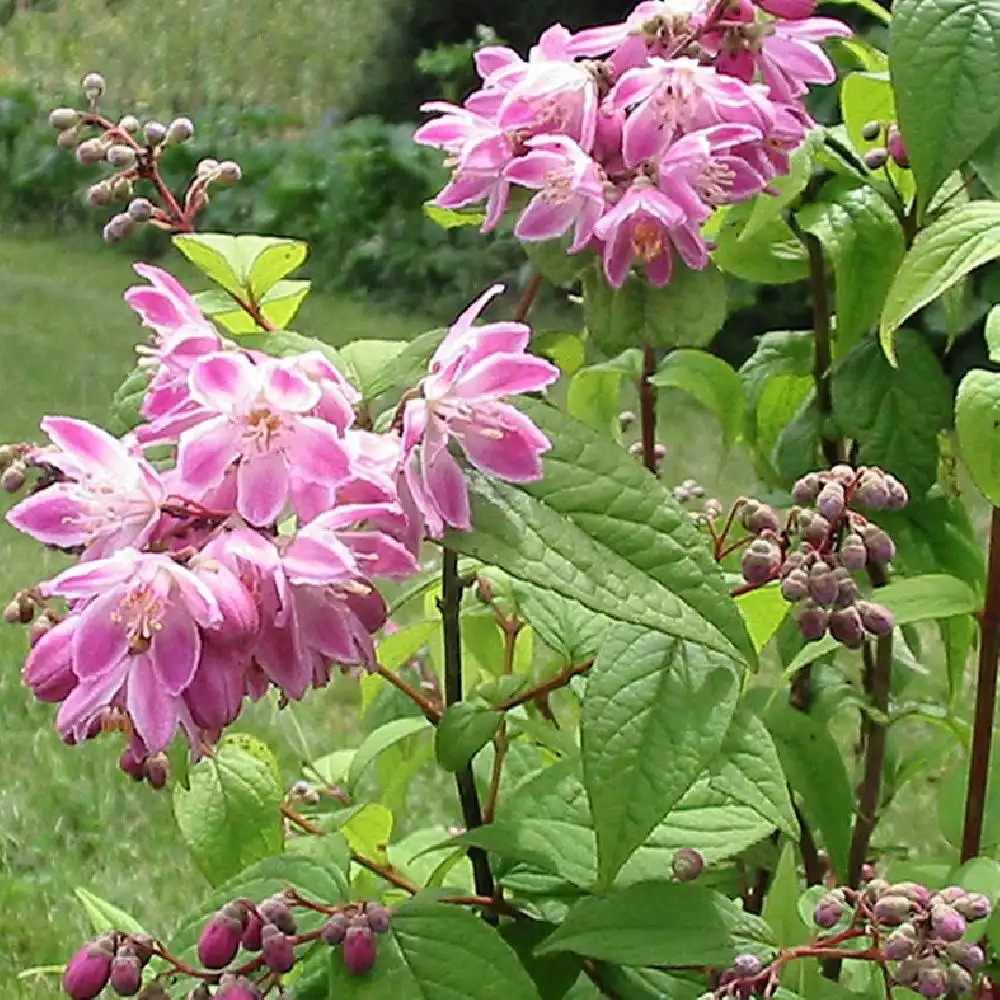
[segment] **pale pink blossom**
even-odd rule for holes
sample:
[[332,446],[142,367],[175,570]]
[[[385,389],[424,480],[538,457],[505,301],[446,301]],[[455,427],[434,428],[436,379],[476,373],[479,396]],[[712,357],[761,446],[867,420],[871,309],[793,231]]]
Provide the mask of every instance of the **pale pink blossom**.
[[166,496],[163,481],[149,463],[128,449],[127,444],[88,422],[65,417],[45,417],[40,425],[53,443],[53,448],[38,451],[37,460],[56,468],[64,478],[23,500],[8,512],[7,519],[16,528],[45,544],[69,549],[83,547],[85,560],[102,558],[125,546],[141,546],[149,540],[161,517],[160,506]]
[[836,80],[836,72],[829,58],[818,43],[828,37],[850,37],[852,31],[848,26],[834,19],[816,17],[795,21],[777,21],[767,27],[755,57],[764,83],[769,87],[772,98],[778,102],[793,102],[809,92],[809,84],[830,84]]
[[235,464],[237,510],[250,523],[263,526],[275,522],[283,512],[290,499],[294,509],[298,490],[315,481],[332,487],[349,478],[349,461],[338,427],[314,415],[325,394],[319,383],[299,370],[295,358],[269,359],[255,365],[242,353],[232,351],[216,353],[200,360],[190,372],[190,396],[202,407],[208,417],[182,433],[178,443],[178,470],[189,497],[198,500],[204,492],[219,485]]
[[524,354],[531,330],[519,323],[498,323],[474,329],[472,322],[490,300],[502,291],[502,286],[494,286],[464,312],[431,359],[430,373],[421,383],[422,397],[407,401],[404,411],[404,479],[432,537],[440,537],[446,524],[464,530],[471,529],[468,492],[464,474],[447,447],[450,440],[456,441],[472,465],[507,481],[528,482],[542,475],[541,455],[550,448],[550,442],[527,417],[503,399],[510,394],[542,390],[558,378],[560,370],[547,361]]

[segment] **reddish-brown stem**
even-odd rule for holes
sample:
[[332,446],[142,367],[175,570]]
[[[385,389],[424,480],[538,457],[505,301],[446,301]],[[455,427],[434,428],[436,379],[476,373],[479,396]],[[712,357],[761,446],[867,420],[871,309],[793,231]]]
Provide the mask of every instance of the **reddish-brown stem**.
[[250,316],[259,327],[266,332],[275,332],[277,328],[264,316],[259,306],[254,302],[242,299],[241,297],[231,292],[227,293],[241,309]]
[[[485,825],[494,821],[503,769],[509,747],[506,719],[501,722],[494,740],[494,757],[490,784],[483,811],[483,818]],[[498,621],[504,633],[503,671],[505,675],[513,674],[517,639],[522,626],[520,621],[515,617],[508,619],[498,615]]]
[[607,984],[601,971],[597,964],[592,959],[586,958],[581,958],[581,966],[584,973],[592,983],[599,993],[611,1000],[622,1000],[620,994]]
[[805,875],[808,887],[822,884],[825,872],[824,866],[810,828],[798,806],[793,803],[793,808],[800,827],[800,852],[802,856]]
[[429,721],[436,725],[440,720],[442,712],[440,707],[410,684],[392,671],[380,664],[376,664],[371,671],[386,680],[415,703]]
[[524,322],[530,312],[540,290],[543,279],[542,272],[536,270],[533,274],[519,300],[511,320],[519,323]]
[[638,385],[640,405],[640,422],[643,463],[647,469],[655,474],[657,467],[655,448],[656,418],[656,399],[655,388],[650,381],[655,372],[656,364],[655,349],[648,345],[643,348],[642,369]]
[[721,531],[717,533],[710,526],[710,530],[713,540],[713,555],[716,562],[720,561],[724,556],[723,547],[734,522],[736,514],[742,505],[746,502],[745,498],[741,497],[734,502],[729,511]]
[[985,602],[980,625],[980,638],[975,711],[968,786],[965,810],[961,857],[963,862],[977,856],[980,852],[989,770],[997,686],[998,642],[1000,635],[1000,507],[993,507],[991,520]]
[[496,706],[497,711],[507,711],[520,705],[525,704],[565,686],[575,677],[583,674],[590,670],[594,663],[593,658],[580,663],[569,666],[547,680],[523,690],[513,697]]

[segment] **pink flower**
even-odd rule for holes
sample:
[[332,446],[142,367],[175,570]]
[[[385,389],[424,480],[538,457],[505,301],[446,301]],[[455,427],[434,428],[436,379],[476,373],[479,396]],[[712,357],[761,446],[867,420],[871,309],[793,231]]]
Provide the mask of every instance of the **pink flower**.
[[440,537],[446,523],[466,531],[470,529],[468,492],[463,473],[448,449],[449,439],[455,439],[472,465],[508,481],[527,482],[542,476],[541,456],[551,445],[528,418],[502,399],[509,394],[541,390],[557,379],[560,371],[549,362],[524,354],[531,330],[519,323],[497,323],[474,329],[471,324],[489,301],[504,289],[494,285],[461,315],[432,358],[429,375],[421,381],[422,398],[408,401],[404,411],[404,479],[433,537]]
[[313,415],[325,398],[322,386],[299,369],[296,358],[268,359],[254,365],[242,352],[218,352],[199,361],[190,372],[190,396],[203,407],[208,417],[181,434],[178,443],[178,468],[181,480],[196,500],[206,491],[220,484],[236,461],[236,509],[250,523],[263,526],[273,523],[282,513],[290,497],[294,507],[299,491],[315,481],[332,487],[349,477],[349,460],[337,426]]
[[504,171],[515,155],[514,147],[509,137],[497,128],[492,133],[465,146],[457,157],[457,163],[450,181],[437,197],[435,203],[443,208],[458,209],[485,201],[485,219],[481,228],[483,232],[491,231],[499,222],[507,206],[510,185],[504,176]]
[[621,47],[628,51],[615,53],[611,60],[620,72],[623,68],[619,63],[621,55],[626,55],[629,63],[635,64],[648,54],[655,56],[663,55],[677,36],[703,25],[710,5],[703,0],[645,0],[638,5],[624,22],[580,30],[573,36],[566,46],[568,54],[593,58],[606,55]]
[[[167,556],[122,549],[113,556],[70,568],[42,587],[45,594],[62,596],[74,603],[72,615],[79,618],[72,635],[72,669],[78,681],[59,710],[58,727],[65,738],[84,739],[92,722],[108,707],[119,702],[127,712],[148,753],[166,749],[179,725],[191,726],[181,695],[191,682],[200,659],[203,629],[218,625],[222,616],[214,594],[196,575]],[[65,647],[51,640],[44,652],[58,661],[65,656]],[[59,629],[70,630],[64,621],[50,636]]]
[[84,421],[63,417],[45,417],[40,426],[55,444],[55,451],[39,451],[38,459],[58,469],[66,478],[26,498],[8,512],[7,519],[16,528],[45,544],[65,548],[85,547],[85,560],[102,558],[125,546],[142,546],[149,539],[161,517],[160,508],[166,494],[161,478],[145,460],[131,453],[125,444],[101,429]]
[[594,228],[604,209],[604,184],[600,167],[573,140],[563,136],[541,136],[528,141],[529,152],[511,163],[504,172],[508,180],[539,191],[531,200],[516,224],[515,235],[524,240],[547,240],[561,236],[571,227],[575,227],[574,239],[568,252],[579,252],[589,242]]
[[817,43],[829,37],[850,37],[852,30],[842,22],[826,18],[806,18],[798,21],[779,21],[769,25],[770,33],[764,35],[756,58],[763,81],[770,89],[771,97],[777,102],[793,102],[808,92],[809,84],[829,84],[836,80],[836,72],[828,57]]

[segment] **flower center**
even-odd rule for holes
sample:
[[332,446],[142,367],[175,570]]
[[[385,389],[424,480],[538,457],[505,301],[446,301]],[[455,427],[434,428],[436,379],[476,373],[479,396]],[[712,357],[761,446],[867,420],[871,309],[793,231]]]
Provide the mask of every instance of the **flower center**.
[[266,406],[256,406],[247,415],[245,423],[244,437],[258,445],[262,450],[266,450],[270,447],[272,438],[278,434],[282,426],[281,418]]
[[718,163],[710,163],[705,168],[697,184],[698,191],[704,201],[709,204],[717,204],[725,200],[729,194],[735,179],[735,172],[724,164]]
[[632,232],[631,241],[634,256],[647,263],[661,256],[664,250],[663,236],[661,226],[649,220],[643,220],[636,224]]
[[546,186],[543,193],[544,199],[548,202],[555,204],[565,204],[573,198],[572,178],[565,172],[551,171],[545,178]]
[[112,623],[121,625],[125,628],[129,643],[129,652],[133,654],[145,653],[150,649],[154,635],[162,630],[163,604],[159,597],[148,584],[140,584],[131,590],[121,601],[117,609],[111,616]]

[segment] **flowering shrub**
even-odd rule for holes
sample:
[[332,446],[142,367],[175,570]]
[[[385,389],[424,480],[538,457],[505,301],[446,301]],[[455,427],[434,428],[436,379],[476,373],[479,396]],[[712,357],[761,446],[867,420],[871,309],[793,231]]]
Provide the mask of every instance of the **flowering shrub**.
[[[29,627],[24,682],[55,711],[66,744],[121,737],[121,770],[172,795],[178,827],[214,891],[168,939],[146,931],[123,909],[89,896],[96,936],[67,960],[61,983],[72,1000],[91,1000],[108,987],[121,996],[414,998],[868,998],[992,996],[1000,873],[989,774],[1000,616],[1000,483],[993,455],[1000,385],[994,371],[969,371],[954,397],[931,343],[904,323],[999,253],[1000,203],[989,198],[997,101],[974,101],[965,74],[951,80],[968,105],[947,104],[926,60],[971,68],[984,95],[1000,87],[978,48],[982,30],[1000,43],[1000,21],[986,5],[897,4],[888,57],[798,1],[671,6],[651,0],[622,23],[574,33],[552,27],[526,59],[496,46],[477,54],[483,87],[460,105],[435,105],[417,140],[446,150],[454,176],[428,212],[444,225],[494,226],[509,213],[537,269],[510,320],[496,315],[491,286],[450,325],[402,345],[371,339],[334,348],[288,329],[309,287],[291,276],[308,252],[296,239],[199,233],[200,213],[243,173],[235,161],[202,161],[183,192],[166,183],[160,166],[196,129],[185,117],[164,125],[103,112],[104,79],[85,77],[86,107],[52,112],[59,143],[86,166],[111,168],[89,191],[94,205],[122,204],[103,229],[109,243],[158,226],[215,287],[194,296],[163,269],[142,265],[125,298],[149,333],[136,368],[115,395],[110,431],[69,416],[43,419],[44,441],[4,445],[0,486],[19,497],[7,516],[13,527],[75,561],[14,594],[3,617]],[[235,727],[244,703],[275,693],[282,708],[338,675],[354,678],[378,719],[359,746],[304,762],[304,774],[284,776],[271,748]],[[718,420],[724,444],[743,444],[768,494],[724,505],[691,479],[665,487],[657,390],[680,389]],[[720,269],[754,281],[810,280],[814,329],[764,332],[739,373],[703,349],[727,314]],[[908,780],[957,755],[939,785],[943,857],[899,859],[879,822]],[[461,823],[398,833],[409,782],[433,754],[438,771],[454,776]],[[836,37],[864,68],[842,81],[843,127],[816,128],[801,105],[808,86],[835,78],[819,41]],[[543,277],[580,288],[586,334],[532,330],[526,321]],[[958,459],[992,508],[988,566],[953,479]],[[939,742],[911,761],[899,733],[914,725]],[[965,721],[964,667],[977,646],[974,724]],[[852,759],[841,743],[846,712],[859,724]],[[995,309],[983,331],[992,358],[998,350]]]

